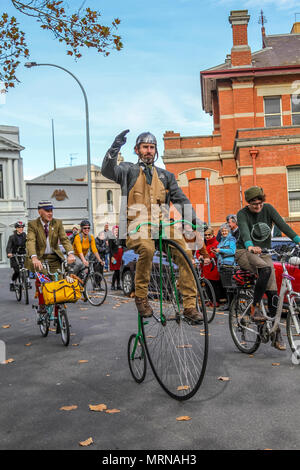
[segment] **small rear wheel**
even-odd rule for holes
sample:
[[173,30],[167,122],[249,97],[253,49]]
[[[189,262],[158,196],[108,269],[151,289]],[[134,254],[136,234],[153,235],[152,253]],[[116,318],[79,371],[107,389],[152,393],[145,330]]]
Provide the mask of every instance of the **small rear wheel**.
[[292,359],[293,364],[300,364],[300,306],[296,302],[293,297],[290,302],[291,302],[289,306],[289,311],[287,315],[286,324],[286,330],[289,343],[291,349],[293,354]]
[[24,300],[26,305],[30,304],[29,303],[29,299],[28,286],[26,272],[23,272],[21,276],[22,276],[22,287],[24,290]]
[[146,375],[147,364],[145,348],[141,338],[138,338],[136,334],[132,334],[129,339],[128,344],[128,362],[131,373],[134,379],[137,383],[141,383],[144,379]]
[[70,328],[66,310],[62,308],[62,309],[59,310],[58,315],[58,319],[60,328],[61,338],[64,345],[67,346],[69,345],[70,337]]

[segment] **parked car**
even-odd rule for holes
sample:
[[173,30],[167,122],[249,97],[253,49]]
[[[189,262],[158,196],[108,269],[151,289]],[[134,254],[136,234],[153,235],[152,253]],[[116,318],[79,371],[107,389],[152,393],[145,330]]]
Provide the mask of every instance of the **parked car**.
[[[136,264],[138,256],[133,250],[126,250],[123,254],[121,266],[120,271],[120,277],[122,282],[123,292],[126,296],[130,296],[130,294],[134,291],[135,287],[134,281]],[[157,269],[152,270],[151,280],[150,281],[149,292],[157,292],[157,286],[159,286],[159,264],[160,262],[159,251],[155,251],[153,259],[153,266],[157,265]],[[169,264],[166,258],[166,255],[163,254],[163,273],[164,269],[168,269]],[[167,286],[165,283],[162,288],[166,290],[165,294],[167,294]],[[174,264],[173,267],[176,271],[178,265]],[[151,283],[153,283],[153,286],[151,290]]]
[[[292,284],[293,290],[300,293],[300,266],[287,265],[287,269],[289,274],[293,277]],[[272,248],[279,251],[284,248],[289,246],[294,247],[295,243],[290,240],[289,238],[285,237],[277,237],[272,239]],[[274,265],[277,284],[278,292],[279,293],[281,287],[282,277],[282,264],[277,260],[276,256],[273,256]]]

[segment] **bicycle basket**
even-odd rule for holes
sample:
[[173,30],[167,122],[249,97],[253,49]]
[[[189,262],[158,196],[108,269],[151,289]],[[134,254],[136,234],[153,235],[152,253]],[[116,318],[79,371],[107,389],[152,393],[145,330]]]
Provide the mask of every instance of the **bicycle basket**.
[[71,283],[65,279],[61,280],[43,284],[42,288],[44,300],[46,305],[58,303],[73,303],[80,299],[81,295],[81,291],[78,280]]
[[237,285],[240,286],[253,286],[256,278],[256,275],[250,272],[251,271],[246,271],[241,269],[237,269],[235,273],[233,274],[233,278]]
[[235,267],[233,266],[225,266],[225,265],[220,267],[219,272],[222,284],[224,288],[232,288],[236,287],[236,284],[233,278],[233,274],[235,273]]

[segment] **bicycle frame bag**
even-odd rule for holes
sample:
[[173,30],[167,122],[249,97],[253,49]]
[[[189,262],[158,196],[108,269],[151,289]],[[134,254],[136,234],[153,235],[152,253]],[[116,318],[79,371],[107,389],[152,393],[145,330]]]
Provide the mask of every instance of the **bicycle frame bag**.
[[78,280],[74,280],[74,282],[70,283],[65,279],[60,280],[43,284],[42,289],[45,304],[48,305],[58,303],[73,303],[80,299],[81,295],[81,291],[80,286]]

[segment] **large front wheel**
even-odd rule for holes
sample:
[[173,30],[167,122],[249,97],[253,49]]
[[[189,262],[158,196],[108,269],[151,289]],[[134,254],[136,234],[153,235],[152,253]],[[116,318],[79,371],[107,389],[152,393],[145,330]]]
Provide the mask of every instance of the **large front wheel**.
[[[155,377],[164,390],[173,398],[179,400],[186,400],[192,397],[198,390],[204,377],[206,367],[208,351],[208,328],[204,297],[200,283],[190,259],[182,248],[176,242],[169,240],[163,240],[163,250],[166,255],[161,263],[153,262],[149,288],[149,301],[154,313],[150,318],[142,319],[142,331],[148,358]],[[184,307],[189,308],[194,306],[202,316],[202,321],[193,321],[183,315]]]

